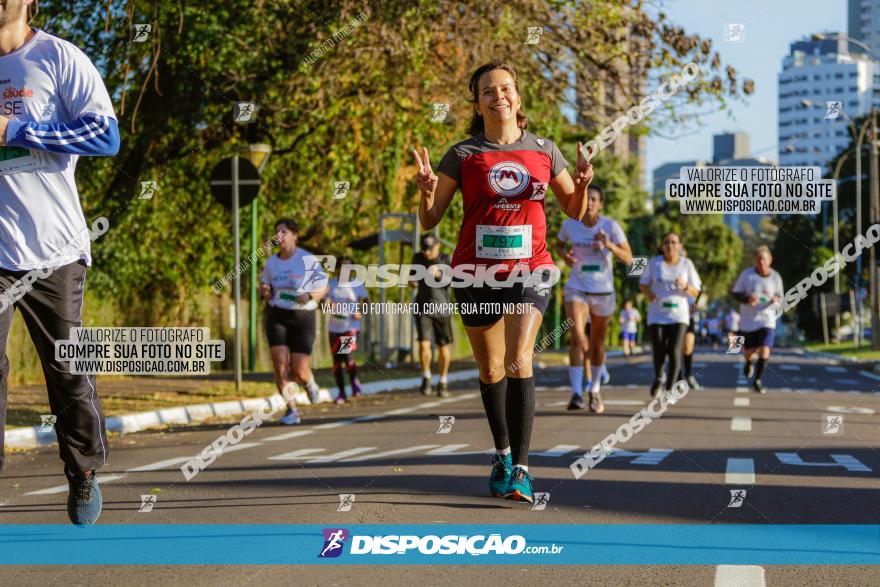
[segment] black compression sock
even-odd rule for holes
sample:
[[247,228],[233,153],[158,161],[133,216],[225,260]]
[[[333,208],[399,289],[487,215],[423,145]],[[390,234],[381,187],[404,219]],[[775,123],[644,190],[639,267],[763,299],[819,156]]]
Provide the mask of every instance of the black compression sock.
[[506,419],[505,414],[505,410],[507,387],[507,379],[506,377],[495,383],[485,383],[480,380],[480,386],[482,399],[485,411],[489,424],[496,450],[502,450],[508,448],[510,444]]
[[692,364],[693,354],[688,355],[684,355],[683,360],[684,378],[686,379],[691,376],[692,368]]
[[334,361],[333,368],[332,369],[335,381],[340,391],[340,396],[345,397],[345,387],[344,374],[342,369],[342,365],[340,361]]
[[507,390],[508,395],[506,409],[507,423],[510,434],[513,465],[528,465],[528,456],[535,411],[535,392],[534,377],[524,378],[518,378],[508,377]]
[[768,360],[763,358],[758,358],[756,367],[755,372],[755,380],[761,380],[764,371]]

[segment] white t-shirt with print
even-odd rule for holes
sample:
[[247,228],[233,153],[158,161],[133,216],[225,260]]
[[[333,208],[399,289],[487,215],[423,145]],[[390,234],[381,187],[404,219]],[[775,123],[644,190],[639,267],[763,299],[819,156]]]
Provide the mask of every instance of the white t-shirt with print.
[[780,274],[771,268],[768,276],[760,276],[753,266],[742,272],[733,288],[733,292],[748,295],[758,295],[758,303],[754,306],[747,303],[740,303],[740,330],[744,332],[752,332],[762,328],[775,328],[776,324],[775,312],[765,310],[772,305],[774,296],[784,297],[783,285]]
[[641,317],[640,313],[635,307],[630,310],[622,309],[620,314],[624,321],[622,327],[622,332],[627,333],[637,333],[638,329],[638,324],[637,319]]
[[360,330],[360,321],[353,318],[359,301],[369,298],[367,292],[362,282],[358,281],[353,281],[340,285],[338,279],[329,280],[329,290],[326,301],[330,304],[330,315],[328,321],[328,331],[332,333],[343,333]]
[[681,255],[676,265],[671,265],[665,262],[662,254],[651,258],[640,280],[640,284],[649,285],[652,292],[658,297],[649,305],[647,324],[673,324],[677,323],[688,324],[690,316],[689,303],[687,292],[677,287],[675,283],[679,277],[683,278],[687,285],[698,289],[702,287],[701,281],[692,262],[688,258]]
[[613,255],[607,247],[601,247],[593,240],[601,230],[610,242],[619,245],[627,241],[621,226],[613,219],[600,215],[595,225],[589,228],[583,222],[568,218],[563,222],[558,235],[560,241],[571,244],[574,256],[577,261],[564,287],[592,294],[604,294],[613,293],[614,289],[613,271],[612,267]]
[[312,298],[305,304],[297,302],[297,297],[305,293],[318,292],[328,285],[328,277],[317,257],[302,248],[297,248],[290,258],[283,260],[276,254],[267,259],[265,266],[261,274],[261,283],[272,285],[272,297],[269,305],[279,308],[294,310],[315,310],[318,306],[318,302]]
[[[0,160],[21,155],[31,158],[35,166],[16,172],[0,174],[0,267],[15,270],[28,270],[40,267],[58,267],[83,259],[90,265],[91,259],[88,232],[75,181],[77,155],[33,150],[27,156],[18,148],[0,147]],[[0,58],[0,113],[17,121],[50,123],[69,122],[90,114],[116,118],[112,103],[99,73],[87,56],[74,45],[38,29],[35,36],[19,49]]]

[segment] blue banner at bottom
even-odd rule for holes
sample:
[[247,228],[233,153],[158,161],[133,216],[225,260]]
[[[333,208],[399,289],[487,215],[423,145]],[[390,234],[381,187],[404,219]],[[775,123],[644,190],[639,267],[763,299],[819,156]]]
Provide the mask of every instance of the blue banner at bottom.
[[95,565],[140,564],[577,564],[657,565],[662,564],[848,565],[880,564],[880,525],[404,525],[351,525],[338,526],[308,525],[99,525],[85,528],[56,525],[0,525],[0,564],[46,565],[51,564]]

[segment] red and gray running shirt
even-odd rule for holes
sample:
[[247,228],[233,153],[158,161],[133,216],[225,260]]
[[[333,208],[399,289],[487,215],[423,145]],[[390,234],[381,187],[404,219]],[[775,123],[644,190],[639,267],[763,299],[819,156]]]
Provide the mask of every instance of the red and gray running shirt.
[[522,138],[512,144],[497,144],[488,142],[482,134],[459,143],[449,149],[439,164],[438,170],[457,182],[463,196],[464,214],[459,239],[451,261],[453,267],[463,264],[488,265],[506,265],[498,273],[510,272],[517,263],[528,263],[531,269],[553,263],[546,241],[546,219],[544,211],[544,199],[550,181],[567,167],[567,162],[553,142],[523,130]]

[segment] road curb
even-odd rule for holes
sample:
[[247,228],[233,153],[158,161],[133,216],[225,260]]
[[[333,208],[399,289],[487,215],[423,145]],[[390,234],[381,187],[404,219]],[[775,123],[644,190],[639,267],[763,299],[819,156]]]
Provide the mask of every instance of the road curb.
[[836,360],[845,364],[858,366],[863,368],[861,370],[871,371],[880,374],[880,362],[871,360],[867,360],[855,359],[821,351],[815,351],[805,350],[805,355],[812,355],[818,357]]
[[[183,424],[204,421],[217,416],[233,416],[251,412],[268,402],[274,405],[285,405],[279,393],[267,398],[254,398],[166,408],[158,410],[107,417],[105,421],[106,430],[126,434],[168,424]],[[54,429],[42,432],[39,425],[31,427],[6,429],[4,446],[12,448],[33,448],[55,444],[57,440]],[[361,387],[362,394],[367,395],[418,388],[422,380],[421,376],[365,383]],[[478,378],[478,369],[471,369],[449,373],[447,380],[451,383]],[[321,388],[319,392],[319,403],[329,403],[335,400],[327,388]],[[296,397],[297,404],[310,404],[304,392]],[[439,382],[439,376],[435,375],[432,380],[435,384]],[[350,395],[350,385],[346,389]]]

